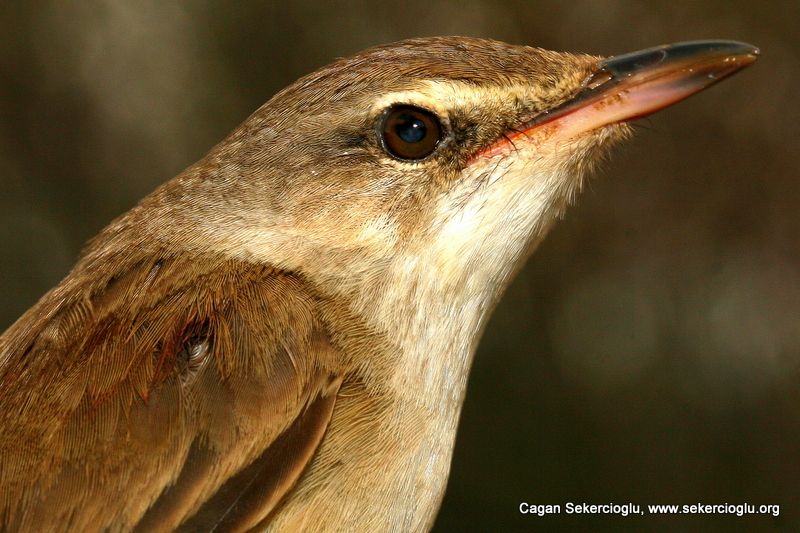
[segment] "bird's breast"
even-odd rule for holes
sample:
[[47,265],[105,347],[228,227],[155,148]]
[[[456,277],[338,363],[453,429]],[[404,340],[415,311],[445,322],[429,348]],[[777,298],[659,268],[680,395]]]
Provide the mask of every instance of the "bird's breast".
[[445,490],[452,454],[459,408],[448,412],[436,412],[423,405],[387,391],[379,392],[368,390],[362,382],[350,381],[343,384],[328,431],[312,464],[296,488],[292,498],[281,507],[269,524],[269,531],[297,530],[310,531],[426,531],[431,527]]

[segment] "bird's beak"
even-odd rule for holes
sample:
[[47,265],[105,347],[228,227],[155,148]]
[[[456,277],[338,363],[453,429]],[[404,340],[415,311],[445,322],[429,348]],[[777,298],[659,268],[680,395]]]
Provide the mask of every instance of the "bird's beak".
[[548,139],[566,140],[607,125],[627,121],[646,116],[675,103],[716,83],[754,62],[759,54],[759,49],[749,44],[732,41],[694,41],[661,46],[609,58],[598,62],[595,70],[585,81],[576,94],[561,104],[537,115],[517,129],[511,139],[519,134],[530,138],[541,132]]

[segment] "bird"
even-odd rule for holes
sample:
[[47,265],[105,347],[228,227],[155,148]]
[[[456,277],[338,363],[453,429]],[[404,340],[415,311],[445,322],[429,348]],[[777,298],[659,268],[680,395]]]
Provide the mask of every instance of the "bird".
[[0,336],[0,531],[160,532],[165,531],[426,531],[432,527],[446,487],[458,423],[473,356],[488,319],[508,285],[611,147],[631,137],[631,121],[684,99],[755,62],[759,49],[737,41],[695,41],[660,46],[610,58],[559,52],[468,37],[428,37],[377,46],[325,66],[281,90],[203,157],[107,226],[87,244],[72,271]]

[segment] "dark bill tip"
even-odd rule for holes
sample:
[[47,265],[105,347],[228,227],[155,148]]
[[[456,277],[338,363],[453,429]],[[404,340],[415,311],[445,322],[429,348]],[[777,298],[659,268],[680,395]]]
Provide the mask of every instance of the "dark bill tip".
[[754,62],[760,54],[759,49],[749,44],[733,41],[711,40],[685,42],[651,48],[606,59],[599,62],[593,74],[589,76],[578,93],[562,104],[539,115],[524,126],[529,132],[542,124],[558,122],[562,127],[559,137],[571,136],[607,125],[631,120],[648,115],[684,99],[720,81]]
[[[507,140],[521,136],[532,137],[540,132],[555,140],[571,139],[608,125],[629,121],[648,115],[684,99],[722,80],[754,62],[760,54],[758,47],[735,41],[709,40],[685,42],[651,48],[601,60],[576,93],[561,104],[541,113],[503,137]],[[490,156],[502,150],[501,143],[481,153]]]
[[704,61],[714,58],[751,58],[750,63],[759,57],[760,51],[757,47],[743,42],[720,40],[708,40],[706,41],[690,41],[660,46],[612,57],[600,62],[599,67],[616,78],[624,78],[644,70],[656,69],[665,64],[689,64],[700,59]]

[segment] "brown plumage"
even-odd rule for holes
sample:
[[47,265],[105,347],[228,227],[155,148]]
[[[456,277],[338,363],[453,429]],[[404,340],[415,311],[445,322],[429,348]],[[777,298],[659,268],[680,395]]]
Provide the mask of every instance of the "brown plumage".
[[[327,425],[341,381],[341,359],[332,346],[315,297],[300,278],[263,266],[211,256],[175,256],[166,251],[149,257],[125,257],[95,278],[74,276],[50,293],[3,337],[2,351],[16,356],[4,362],[2,426],[3,490],[0,498],[10,523],[25,531],[91,531],[103,523],[127,529],[138,523],[142,531],[171,530],[222,482],[238,484],[241,494],[253,496],[233,474],[254,461],[259,464],[270,445],[300,432],[300,445],[279,454],[280,476],[260,500],[224,515],[221,511],[236,501],[216,501],[216,512],[200,508],[226,523],[250,518],[252,526],[264,517],[247,515],[267,501],[268,510],[299,475]],[[157,502],[142,519],[141,515],[152,502]]]
[[[586,94],[587,79],[604,67],[596,57],[557,53],[477,39],[433,37],[379,47],[321,69],[280,92],[205,157],[119,218],[92,241],[71,273],[0,337],[0,528],[4,531],[377,531],[424,530],[431,525],[443,493],[468,369],[485,321],[513,275],[581,185],[582,176],[608,144],[629,132],[616,118],[572,135],[566,121],[537,126],[542,113]],[[381,116],[398,104],[409,104],[437,116],[443,132],[431,156],[412,162],[390,155],[381,141]]]

